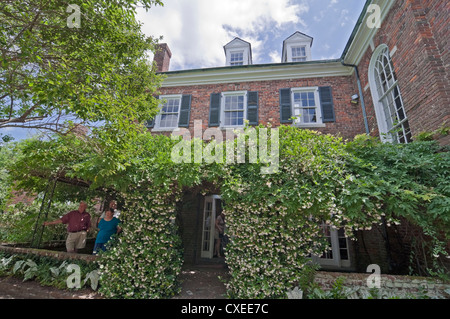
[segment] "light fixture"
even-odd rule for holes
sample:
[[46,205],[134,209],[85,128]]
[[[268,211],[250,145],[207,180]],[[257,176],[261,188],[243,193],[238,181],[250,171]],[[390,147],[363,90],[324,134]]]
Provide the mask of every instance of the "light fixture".
[[352,95],[351,99],[351,103],[354,104],[358,104],[359,98],[358,94],[353,94],[355,95]]

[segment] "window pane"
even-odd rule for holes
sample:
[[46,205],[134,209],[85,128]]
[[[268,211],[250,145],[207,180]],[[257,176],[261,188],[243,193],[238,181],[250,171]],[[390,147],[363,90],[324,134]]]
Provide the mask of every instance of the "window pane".
[[162,114],[161,116],[160,127],[166,127],[164,128],[173,127],[177,127],[178,121],[178,115],[172,114]]
[[161,98],[167,101],[161,106],[161,108],[159,126],[159,127],[164,128],[174,128],[178,126],[178,116],[180,105],[180,98],[170,98],[164,99],[163,97]]
[[348,254],[348,250],[346,249],[340,249],[340,256],[341,260],[347,260],[349,259]]
[[225,99],[225,111],[242,110],[244,110],[244,96],[242,95],[238,95],[240,96],[226,96]]
[[235,125],[235,126],[244,124],[244,112],[242,111],[228,111],[224,113],[225,119],[225,125],[227,126],[231,126]]
[[306,55],[306,51],[305,47],[293,47],[292,50],[292,54],[293,58],[296,57],[305,57]]
[[308,109],[303,109],[303,114],[302,112],[303,119],[303,123],[316,123],[316,109],[312,109],[310,108]]
[[243,52],[234,52],[236,53],[231,53],[230,58],[230,64],[233,65],[243,65]]
[[315,92],[297,92],[293,93],[294,105],[293,115],[297,117],[296,123],[317,123],[317,111],[315,97]]

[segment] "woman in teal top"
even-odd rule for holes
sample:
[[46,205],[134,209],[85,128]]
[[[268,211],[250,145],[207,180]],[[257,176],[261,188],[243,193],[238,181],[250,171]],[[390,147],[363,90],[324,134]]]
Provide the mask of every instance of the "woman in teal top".
[[122,228],[118,227],[120,221],[117,217],[113,217],[113,211],[109,209],[105,212],[105,218],[101,219],[98,225],[99,231],[95,243],[93,253],[95,256],[99,251],[100,249],[104,251],[106,250],[105,244],[109,241],[112,235],[120,232]]

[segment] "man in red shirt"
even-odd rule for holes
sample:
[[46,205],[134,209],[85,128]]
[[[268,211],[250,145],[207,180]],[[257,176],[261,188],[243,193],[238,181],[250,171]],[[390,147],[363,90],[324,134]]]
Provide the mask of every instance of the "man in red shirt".
[[78,210],[71,211],[59,219],[49,222],[44,222],[44,226],[59,224],[67,224],[67,228],[68,234],[66,242],[66,246],[67,252],[72,253],[76,253],[78,249],[84,248],[86,244],[87,233],[91,225],[91,218],[90,214],[86,212],[87,205],[85,201],[81,201]]

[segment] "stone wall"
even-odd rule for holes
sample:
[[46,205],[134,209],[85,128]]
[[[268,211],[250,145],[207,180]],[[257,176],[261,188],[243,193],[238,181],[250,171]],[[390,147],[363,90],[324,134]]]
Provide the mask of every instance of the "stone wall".
[[4,245],[0,245],[0,252],[3,252],[11,254],[31,254],[39,256],[48,257],[54,258],[61,261],[69,259],[74,260],[82,260],[88,262],[94,262],[98,256],[83,254],[68,253],[63,251],[55,251],[42,249],[26,248],[8,246]]
[[[404,298],[410,296],[417,296],[422,293],[431,298],[440,298],[450,299],[450,283],[445,283],[436,278],[426,277],[405,276],[393,275],[386,275],[380,274],[380,287],[377,291],[378,295],[385,298],[390,298],[395,297]],[[370,295],[367,281],[371,275],[370,273],[350,273],[328,272],[318,271],[315,277],[315,281],[322,289],[327,290],[331,289],[336,280],[341,277],[344,278],[343,286],[352,290],[354,297],[363,298]]]

